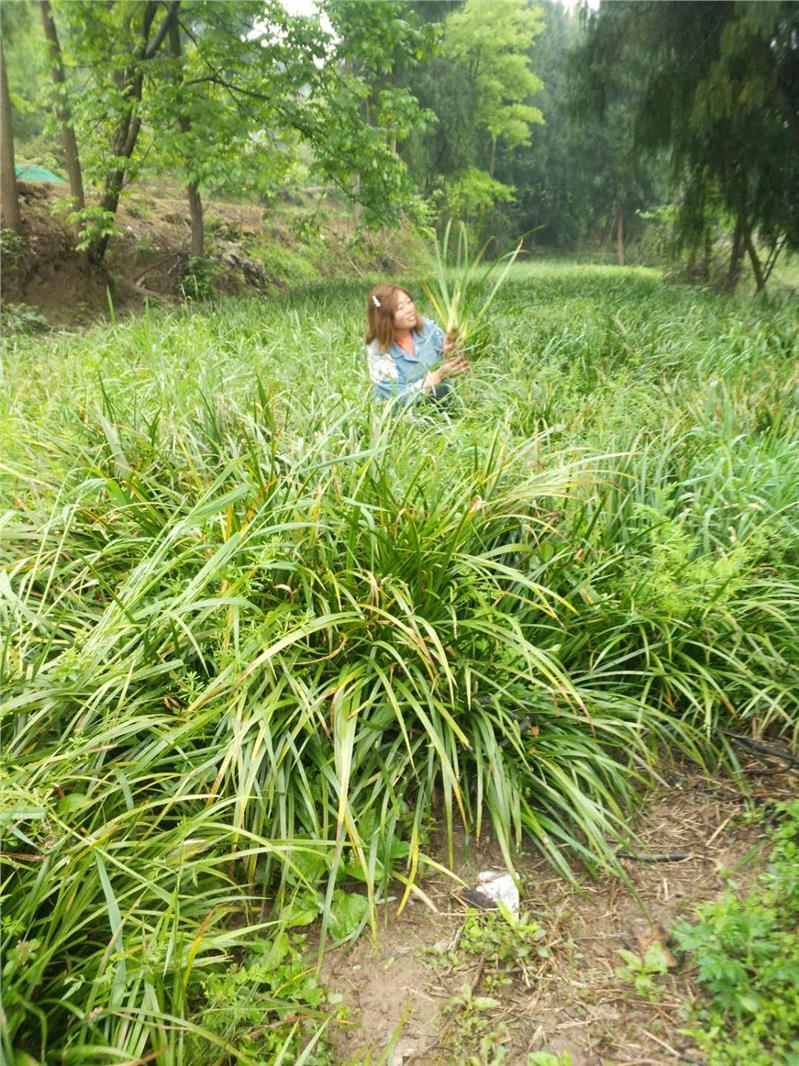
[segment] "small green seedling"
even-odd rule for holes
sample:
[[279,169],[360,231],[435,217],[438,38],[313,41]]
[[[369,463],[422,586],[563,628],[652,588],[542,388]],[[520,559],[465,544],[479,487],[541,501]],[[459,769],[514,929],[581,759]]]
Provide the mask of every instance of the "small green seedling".
[[618,975],[624,980],[634,985],[636,993],[650,1000],[656,998],[657,991],[655,978],[668,972],[669,960],[662,946],[656,942],[651,945],[643,956],[624,949],[619,949],[619,954],[626,964],[618,969]]
[[560,1055],[546,1050],[539,1050],[528,1054],[527,1062],[527,1066],[571,1066],[571,1057],[568,1052],[564,1052]]
[[483,958],[486,969],[484,980],[487,988],[496,989],[512,983],[514,971],[520,971],[526,975],[536,961],[549,957],[549,951],[545,944],[546,930],[525,915],[516,919],[504,905],[500,904],[498,911],[483,913],[472,912],[467,916],[460,945],[461,949],[466,955]]

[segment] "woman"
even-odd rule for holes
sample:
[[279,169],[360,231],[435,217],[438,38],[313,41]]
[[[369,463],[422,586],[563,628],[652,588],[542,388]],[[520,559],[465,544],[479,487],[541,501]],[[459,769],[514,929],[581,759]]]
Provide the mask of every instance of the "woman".
[[370,377],[376,397],[383,402],[392,401],[398,405],[407,406],[426,398],[441,398],[450,390],[449,379],[459,376],[470,367],[466,358],[457,351],[455,342],[446,336],[441,328],[433,322],[420,316],[409,293],[402,287],[388,283],[375,287],[369,294],[367,304],[367,355]]

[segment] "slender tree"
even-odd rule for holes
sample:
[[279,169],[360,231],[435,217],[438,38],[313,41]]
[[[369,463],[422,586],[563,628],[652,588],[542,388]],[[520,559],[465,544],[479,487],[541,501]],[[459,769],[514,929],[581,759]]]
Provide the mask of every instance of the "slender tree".
[[[542,122],[542,112],[529,101],[543,87],[530,65],[530,45],[544,27],[540,12],[522,0],[504,0],[500,5],[487,0],[466,0],[466,4],[416,4],[412,7],[441,31],[441,49],[427,68],[407,78],[422,103],[434,113],[436,122],[427,131],[414,131],[402,153],[427,197],[436,204],[442,216],[465,218],[487,236],[491,229],[486,223],[492,211],[494,218],[515,200],[515,188],[501,177],[508,158],[519,148],[530,143],[532,126]],[[493,211],[501,203],[500,212]]]
[[68,100],[65,72],[59,39],[49,0],[40,0],[40,7],[43,29],[48,45],[50,68],[57,101],[57,112],[66,169],[74,208],[79,211],[85,209],[85,201],[78,147]]
[[[190,254],[192,258],[201,258],[204,254],[204,217],[202,200],[197,181],[190,177],[186,185],[190,216],[191,231]],[[169,29],[169,38],[171,54],[177,62],[176,76],[179,94],[184,80],[181,62],[182,53],[180,29],[177,20],[173,20]],[[182,135],[188,135],[191,129],[191,121],[179,99],[177,121]]]
[[[121,104],[111,149],[113,163],[106,176],[100,209],[107,216],[115,217],[126,176],[127,168],[135,150],[141,128],[140,108],[142,100],[145,65],[155,57],[168,34],[170,26],[176,17],[181,0],[171,0],[158,24],[156,19],[160,5],[157,0],[146,0],[126,18],[126,28],[133,23],[133,15],[142,12],[138,40],[129,61],[115,71],[114,82]],[[104,227],[89,244],[89,258],[96,263],[101,262],[105,254],[110,236],[108,228]]]
[[2,39],[0,39],[0,153],[2,160],[0,171],[2,179],[0,189],[2,196],[2,213],[4,226],[18,234],[22,232],[22,227],[15,168],[14,145],[10,95]]
[[524,0],[504,0],[499,6],[491,0],[467,0],[463,9],[450,14],[445,27],[444,52],[468,70],[477,88],[476,122],[487,134],[489,145],[488,172],[493,177],[496,165],[497,145],[500,141],[510,148],[529,143],[531,126],[543,122],[541,110],[529,103],[529,97],[543,88],[541,80],[530,70],[528,48],[544,27],[540,9],[530,8]]

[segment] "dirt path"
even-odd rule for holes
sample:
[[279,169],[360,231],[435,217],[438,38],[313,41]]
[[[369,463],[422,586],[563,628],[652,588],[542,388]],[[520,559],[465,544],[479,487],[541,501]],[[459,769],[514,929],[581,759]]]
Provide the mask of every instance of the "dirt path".
[[[648,853],[686,853],[682,861],[624,861],[631,885],[611,877],[570,886],[539,858],[523,853],[519,863],[522,916],[526,915],[533,951],[519,955],[502,919],[472,918],[452,893],[454,882],[438,876],[422,885],[432,907],[417,898],[397,917],[397,900],[383,908],[377,946],[364,936],[355,945],[328,952],[321,975],[328,987],[342,995],[350,1019],[333,1036],[339,1062],[349,1063],[370,1048],[375,1056],[394,1038],[393,1049],[383,1059],[393,1066],[527,1066],[529,1052],[545,1050],[574,1066],[639,1066],[699,1062],[682,1028],[680,1009],[694,994],[690,975],[668,951],[668,931],[677,919],[691,916],[697,902],[716,897],[728,884],[745,890],[762,866],[763,815],[770,801],[794,796],[797,777],[753,760],[747,771],[752,797],[747,801],[733,783],[677,769],[652,796],[636,826]],[[642,957],[654,942],[662,944],[670,972],[656,978],[651,1002],[619,975],[622,948]],[[479,870],[502,866],[496,848],[486,841],[470,847],[460,840],[456,855],[456,873],[472,886]]]

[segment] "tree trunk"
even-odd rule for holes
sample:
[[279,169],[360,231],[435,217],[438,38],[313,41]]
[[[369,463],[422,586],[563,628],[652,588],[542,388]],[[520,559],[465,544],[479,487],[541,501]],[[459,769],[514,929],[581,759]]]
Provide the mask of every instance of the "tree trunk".
[[202,200],[196,185],[191,183],[186,186],[190,211],[191,227],[191,237],[190,254],[192,258],[200,258],[204,256],[204,218]]
[[744,217],[742,218],[743,232],[743,236],[754,274],[756,283],[756,289],[757,293],[761,292],[765,287],[766,281],[761,263],[755,247],[751,230]]
[[625,248],[624,219],[623,206],[619,203],[617,208],[616,231],[618,265],[623,267],[625,264]]
[[[196,183],[189,181],[187,185],[187,194],[189,206],[191,223],[191,236],[190,255],[192,259],[204,257],[204,220],[202,200]],[[182,53],[180,38],[180,28],[176,20],[172,21],[169,30],[170,48],[173,56],[178,59]],[[190,118],[181,110],[178,114],[178,124],[182,133],[187,133],[191,127]],[[182,69],[177,72],[178,81],[182,82],[183,78]]]
[[49,0],[39,0],[44,34],[49,46],[51,76],[55,85],[59,108],[57,113],[61,128],[61,137],[69,183],[74,209],[81,210],[85,207],[85,202],[78,148],[66,95],[66,82],[60,46]]
[[[362,192],[362,178],[360,172],[356,172],[353,181],[353,198],[352,209],[354,226],[356,230],[360,228],[362,219],[363,207],[361,198]],[[370,98],[368,96],[364,103],[364,122],[367,126],[371,126],[371,117],[372,111]],[[350,72],[354,75],[355,71],[353,64],[349,63]]]
[[749,256],[756,284],[757,294],[765,288],[766,278],[755,246],[751,228],[746,215],[746,201],[745,188],[739,179],[734,167],[727,166],[731,175],[737,214],[737,224],[740,224],[742,240]]
[[764,285],[766,284],[783,249],[787,244],[787,235],[784,235],[775,245],[772,249],[763,268],[763,275]]
[[712,268],[713,240],[712,228],[706,224],[703,234],[703,257],[702,262],[701,277],[703,281],[708,282],[711,276]]
[[728,269],[724,287],[727,292],[732,293],[736,290],[740,277],[742,260],[745,249],[743,235],[743,226],[740,217],[736,214],[736,219]]
[[0,203],[3,225],[19,235],[22,229],[15,169],[13,134],[10,97],[4,55],[0,39],[0,155],[2,155],[2,165],[0,177]]
[[[112,149],[112,156],[120,162],[107,174],[100,208],[115,217],[124,184],[127,164],[135,149],[141,125],[141,118],[135,111],[142,98],[143,82],[142,63],[154,57],[163,42],[176,15],[181,0],[172,0],[158,30],[152,39],[148,36],[159,5],[158,0],[145,0],[141,44],[131,65],[122,72],[118,80],[118,87],[123,91],[129,102],[121,116],[116,129]],[[88,254],[94,263],[99,264],[105,255],[109,240],[109,234],[102,234],[93,241]]]

